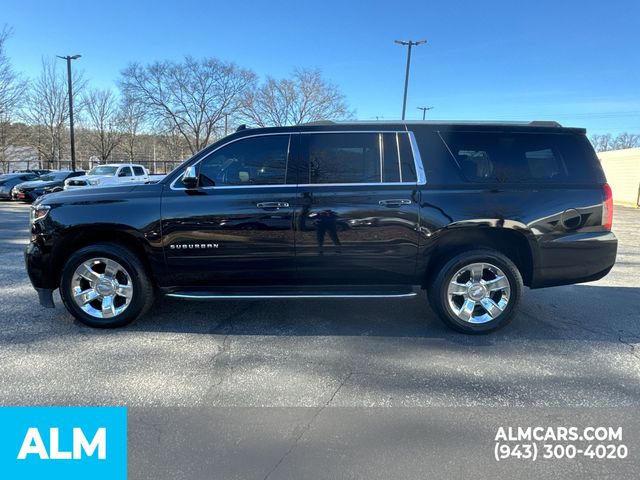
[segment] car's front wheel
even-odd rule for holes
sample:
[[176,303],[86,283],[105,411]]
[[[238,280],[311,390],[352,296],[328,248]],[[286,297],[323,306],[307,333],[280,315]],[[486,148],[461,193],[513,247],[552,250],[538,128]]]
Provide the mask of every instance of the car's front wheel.
[[511,321],[516,311],[523,289],[522,277],[517,267],[509,258],[494,250],[483,249],[460,253],[449,260],[441,267],[428,286],[428,293],[431,306],[443,321],[449,326],[464,333],[485,333],[498,329]]
[[145,268],[136,255],[123,246],[112,244],[95,244],[80,249],[69,258],[63,267],[60,288],[61,297],[66,308],[79,321],[92,327],[111,328],[126,325],[143,315],[153,303],[154,291]]

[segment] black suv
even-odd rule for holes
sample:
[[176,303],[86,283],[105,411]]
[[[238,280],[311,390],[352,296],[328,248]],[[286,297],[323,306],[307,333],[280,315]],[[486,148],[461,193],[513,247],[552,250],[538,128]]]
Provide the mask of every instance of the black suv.
[[597,280],[608,273],[616,260],[617,241],[612,232],[612,195],[584,129],[563,128],[555,122],[507,123],[324,123],[304,126],[241,130],[206,148],[156,184],[80,190],[47,195],[31,208],[32,239],[26,251],[27,270],[44,306],[53,307],[52,290],[59,288],[65,307],[81,322],[98,327],[121,326],[139,317],[151,306],[156,292],[184,299],[338,297],[410,297],[425,288],[434,311],[451,327],[467,333],[483,333],[504,325],[514,316],[524,285],[535,288]]

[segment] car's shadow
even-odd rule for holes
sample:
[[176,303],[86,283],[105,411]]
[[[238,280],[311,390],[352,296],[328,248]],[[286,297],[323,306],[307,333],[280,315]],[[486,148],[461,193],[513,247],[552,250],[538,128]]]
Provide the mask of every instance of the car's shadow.
[[487,335],[471,336],[456,333],[444,326],[429,307],[424,294],[412,299],[383,299],[361,300],[332,299],[240,301],[226,300],[204,302],[182,301],[161,297],[147,315],[127,328],[131,330],[177,332],[226,335],[295,336],[354,336],[435,338],[468,345],[489,345],[507,340],[522,339],[609,341],[635,343],[640,342],[640,288],[614,287],[591,285],[574,285],[549,289],[525,291],[519,312],[511,324],[496,332]]

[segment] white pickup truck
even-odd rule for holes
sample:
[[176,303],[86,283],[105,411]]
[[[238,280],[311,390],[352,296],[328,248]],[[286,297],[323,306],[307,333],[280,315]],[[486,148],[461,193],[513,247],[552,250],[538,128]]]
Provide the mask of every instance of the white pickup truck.
[[144,183],[149,181],[149,175],[147,170],[141,165],[126,163],[128,164],[108,164],[96,166],[89,171],[87,175],[66,179],[64,189],[67,190],[88,187],[98,187],[115,186],[136,183]]

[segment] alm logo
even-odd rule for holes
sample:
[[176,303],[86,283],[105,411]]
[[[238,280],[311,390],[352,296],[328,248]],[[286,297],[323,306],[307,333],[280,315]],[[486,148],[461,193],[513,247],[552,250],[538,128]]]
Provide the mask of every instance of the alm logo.
[[0,479],[68,479],[89,478],[93,480],[127,480],[127,408],[123,407],[0,407]]
[[106,438],[106,427],[99,427],[90,442],[81,428],[76,427],[72,429],[72,443],[73,447],[71,451],[60,450],[59,435],[59,428],[49,428],[49,448],[48,451],[37,427],[30,427],[27,431],[17,457],[18,460],[25,460],[28,455],[36,455],[42,460],[82,460],[84,451],[86,456],[91,457],[97,450],[97,458],[104,461],[107,457]]

